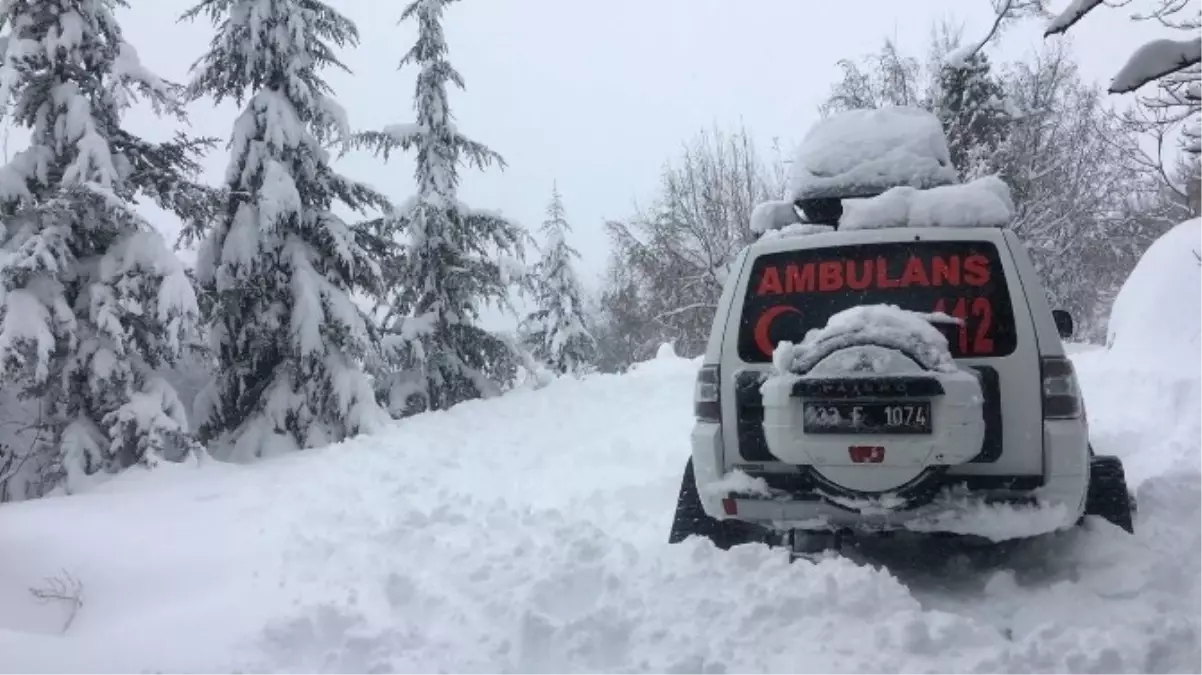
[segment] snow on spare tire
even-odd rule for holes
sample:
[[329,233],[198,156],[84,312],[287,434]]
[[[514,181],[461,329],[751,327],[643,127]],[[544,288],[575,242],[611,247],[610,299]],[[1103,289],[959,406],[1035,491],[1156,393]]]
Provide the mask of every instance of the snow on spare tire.
[[[879,497],[920,484],[939,467],[965,463],[979,453],[985,433],[981,385],[975,371],[958,368],[949,350],[946,338],[931,322],[959,322],[943,313],[923,314],[888,305],[855,306],[831,316],[824,328],[808,331],[801,343],[780,342],[773,354],[774,373],[762,384],[765,438],[772,454],[786,462],[808,466],[842,492]],[[873,433],[857,415],[859,398],[838,409],[818,404],[829,396],[799,397],[794,392],[828,391],[836,399],[842,386],[863,395],[866,388],[888,389],[890,404],[897,400],[896,415],[914,414],[901,388],[914,392],[920,382],[931,388],[930,380],[936,381],[944,394],[921,397],[930,401],[930,433]],[[833,416],[837,428],[847,427],[848,433],[835,431],[807,432],[807,423],[822,415]],[[888,446],[887,456],[856,456],[852,448]]]

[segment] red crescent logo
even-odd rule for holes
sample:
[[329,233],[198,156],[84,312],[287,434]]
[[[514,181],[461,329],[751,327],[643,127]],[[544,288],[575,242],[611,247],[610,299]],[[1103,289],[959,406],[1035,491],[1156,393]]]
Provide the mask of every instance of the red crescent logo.
[[801,314],[800,310],[794,307],[786,305],[776,305],[763,312],[756,323],[754,331],[755,343],[764,355],[772,357],[774,346],[770,339],[769,333],[772,324],[779,315],[791,312]]

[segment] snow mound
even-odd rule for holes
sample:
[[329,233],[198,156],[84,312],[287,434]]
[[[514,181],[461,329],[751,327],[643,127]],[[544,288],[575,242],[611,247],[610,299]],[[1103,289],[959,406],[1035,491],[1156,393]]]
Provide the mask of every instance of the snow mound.
[[1202,268],[1197,256],[1202,253],[1202,219],[1193,219],[1179,224],[1158,238],[1141,257],[1115,299],[1109,320],[1107,343],[1110,351],[1128,364],[1168,372],[1183,371],[1197,375],[1202,369]]
[[765,241],[784,237],[800,236],[835,231],[832,226],[803,222],[793,202],[770,200],[757,205],[751,214],[750,228],[753,232],[761,234],[760,239]]
[[741,470],[737,469],[728,473],[721,479],[705,483],[700,489],[703,494],[711,496],[725,496],[731,493],[772,497],[772,491],[764,478],[750,476]]
[[780,200],[769,200],[759,204],[753,209],[750,219],[750,228],[752,232],[763,233],[788,227],[800,223],[801,219],[797,213],[793,202]]
[[1202,377],[1198,370],[1149,368],[1139,361],[1130,359],[1127,353],[1099,349],[1072,356],[1084,395],[1092,442],[1097,452],[1122,457],[1129,484],[1136,485],[1152,477],[1178,473],[1202,473],[1202,455],[1197,444],[1202,436]]
[[1010,223],[1014,215],[1014,207],[1009,187],[998,176],[986,176],[968,183],[921,189],[905,186],[893,188],[877,196],[860,200],[845,201],[845,212],[840,220],[840,229],[849,230],[908,227],[1004,227]]
[[936,501],[948,509],[929,517],[919,518],[906,524],[907,529],[917,532],[949,532],[980,537],[996,542],[1042,535],[1060,529],[1065,520],[1066,508],[1061,504],[1049,505],[1045,504],[1023,505],[997,503],[991,504],[969,498],[952,498]]
[[828,197],[860,197],[879,194],[893,187],[929,188],[956,183],[959,175],[951,163],[946,139],[938,118],[931,113],[914,107],[889,107],[846,111],[819,121],[807,134],[798,148],[792,167],[788,188],[790,201]]
[[833,352],[854,345],[874,345],[899,350],[909,355],[925,368],[945,372],[955,372],[957,368],[948,348],[946,337],[933,325],[932,321],[956,323],[958,319],[942,313],[922,313],[905,310],[893,305],[860,305],[833,314],[823,328],[810,330],[799,344],[781,340],[773,353],[773,365],[779,374],[805,373]]
[[656,359],[659,360],[673,360],[678,358],[672,343],[666,342],[661,344],[657,350]]

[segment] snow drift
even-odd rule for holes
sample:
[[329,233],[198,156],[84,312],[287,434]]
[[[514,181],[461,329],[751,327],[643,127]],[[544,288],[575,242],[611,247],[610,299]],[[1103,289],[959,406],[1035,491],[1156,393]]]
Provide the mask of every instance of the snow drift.
[[1108,324],[1107,346],[1115,356],[1142,367],[1171,371],[1187,371],[1196,374],[1202,371],[1202,264],[1198,256],[1202,253],[1202,219],[1193,219],[1179,224],[1158,238],[1142,256],[1115,298]]
[[[1199,660],[1200,500],[1198,468],[1179,459],[1198,452],[1198,403],[1175,398],[1191,391],[1148,371],[1134,397],[1125,364],[1103,349],[1078,356],[1098,450],[1146,458],[1132,474],[1141,505],[1134,538],[1105,523],[1027,543],[998,561],[899,541],[816,562],[787,563],[787,553],[752,544],[724,553],[702,540],[665,544],[688,446],[692,386],[698,364],[664,351],[626,375],[558,379],[546,387],[410,418],[372,436],[247,466],[221,464],[132,472],[82,495],[0,506],[0,671],[533,672],[918,672],[1197,672]],[[82,584],[82,608],[63,601],[38,602],[29,591],[66,572]]]

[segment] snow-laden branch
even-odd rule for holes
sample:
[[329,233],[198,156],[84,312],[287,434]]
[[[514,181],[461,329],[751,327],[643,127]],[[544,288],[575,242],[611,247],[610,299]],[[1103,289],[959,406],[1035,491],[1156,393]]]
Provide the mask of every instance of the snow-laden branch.
[[1112,80],[1108,93],[1129,93],[1148,83],[1173,74],[1202,62],[1202,37],[1184,41],[1164,39],[1152,41],[1137,49]]
[[995,18],[989,30],[983,39],[972,43],[948,55],[947,64],[957,68],[981,51],[987,45],[1002,33],[1005,25],[1013,20],[1018,19],[1035,12],[1042,12],[1041,0],[994,0]]
[[[1148,83],[1165,78],[1202,62],[1202,39],[1196,37],[1189,40],[1158,39],[1147,43],[1135,51],[1111,81],[1108,91],[1115,94],[1130,93]],[[1065,33],[1091,11],[1102,4],[1104,0],[1075,0],[1049,23],[1045,31],[1045,37]],[[1185,3],[1164,2],[1160,9],[1149,15],[1133,15],[1134,20],[1146,20],[1154,17],[1166,26],[1196,32],[1197,20],[1182,22],[1170,21],[1169,16],[1185,9]]]
[[1088,13],[1103,3],[1103,0],[1073,0],[1070,5],[1052,20],[1048,25],[1044,33],[1045,37],[1064,33],[1083,18]]

